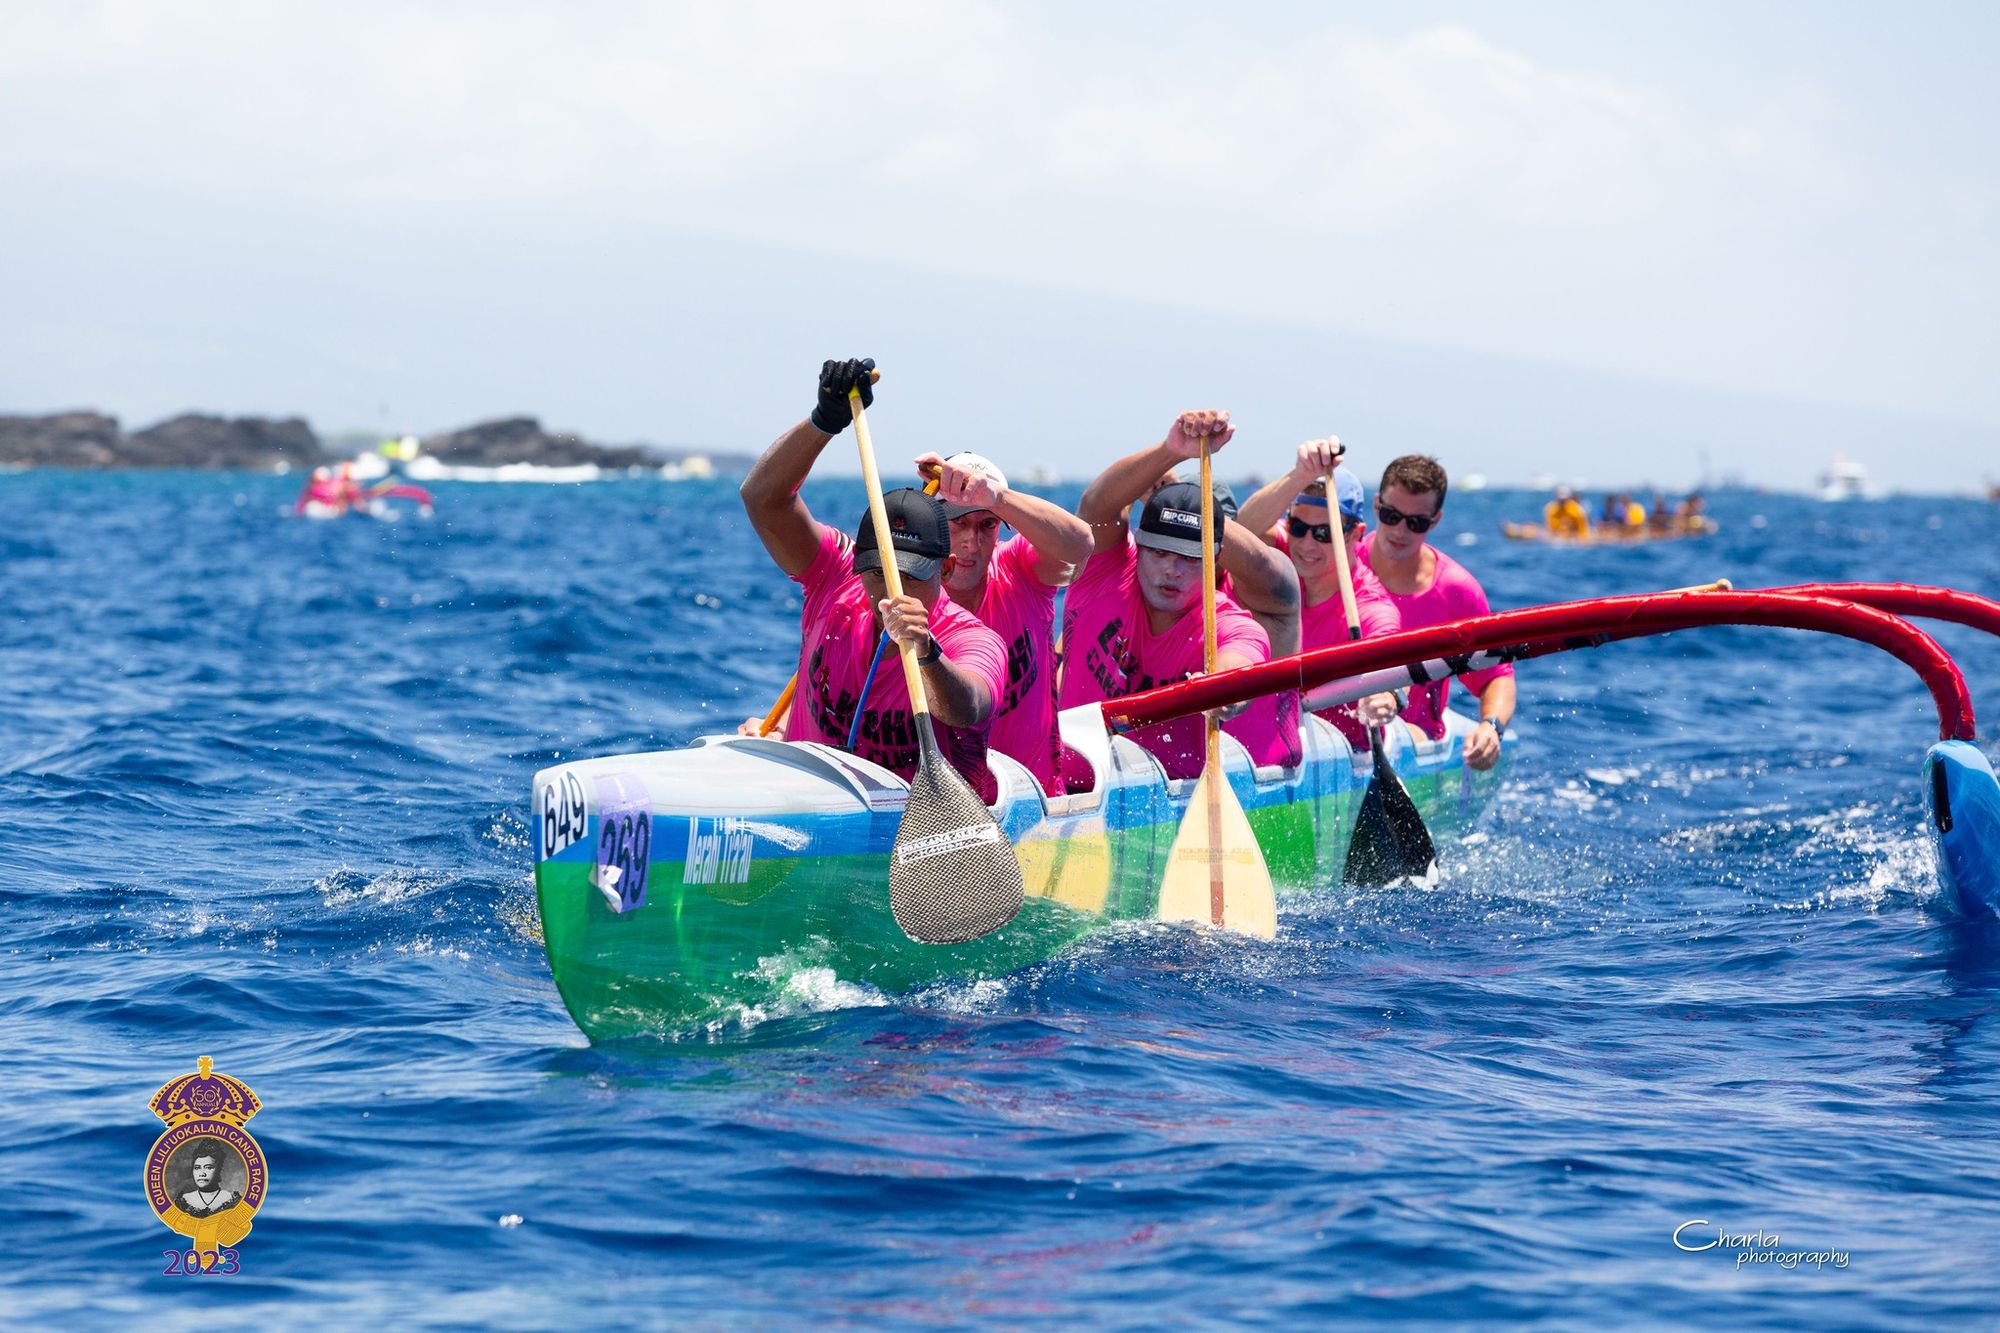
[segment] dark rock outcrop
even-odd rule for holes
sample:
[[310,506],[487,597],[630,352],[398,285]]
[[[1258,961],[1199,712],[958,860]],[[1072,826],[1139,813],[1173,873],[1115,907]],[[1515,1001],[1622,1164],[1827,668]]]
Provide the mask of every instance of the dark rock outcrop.
[[123,436],[116,418],[93,412],[75,411],[43,416],[0,416],[0,465],[96,469],[120,466]]
[[157,468],[222,469],[277,471],[311,466],[325,460],[318,439],[302,419],[235,418],[187,414],[128,435],[122,431],[115,417],[79,410],[38,417],[0,416],[0,464],[76,469]]
[[[226,417],[187,413],[127,435],[115,417],[85,410],[42,416],[0,416],[0,465],[79,469],[158,468],[266,471],[304,470],[343,455],[330,455],[307,423],[299,418]],[[520,463],[559,467],[593,464],[606,469],[649,468],[699,452],[692,449],[594,445],[573,434],[547,432],[534,417],[516,417],[491,421],[424,438],[425,452],[449,465],[492,467]],[[716,466],[741,470],[751,460],[738,455],[706,455]]]
[[424,451],[448,465],[498,466],[523,462],[544,466],[570,466],[593,464],[608,468],[657,466],[659,461],[638,447],[593,445],[572,434],[545,432],[537,418],[513,417],[476,424],[451,432],[423,438]]
[[198,468],[257,471],[308,468],[324,460],[319,441],[305,421],[297,417],[278,420],[255,417],[231,419],[198,414],[184,414],[125,437],[124,464],[135,467]]

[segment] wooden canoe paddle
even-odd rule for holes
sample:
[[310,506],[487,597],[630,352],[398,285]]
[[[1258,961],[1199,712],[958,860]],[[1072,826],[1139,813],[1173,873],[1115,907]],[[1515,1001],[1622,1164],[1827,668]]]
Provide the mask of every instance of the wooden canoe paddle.
[[[919,742],[919,762],[891,851],[889,877],[891,909],[898,924],[914,941],[937,944],[959,943],[985,936],[1010,922],[1024,903],[1024,880],[1016,853],[984,803],[940,752],[914,645],[898,644]],[[859,388],[849,390],[853,419],[884,580],[891,600],[903,596],[900,573]]]
[[[1276,934],[1275,891],[1261,850],[1223,766],[1220,724],[1213,711],[1204,716],[1205,762],[1168,855],[1156,914],[1160,920],[1198,922],[1269,940]],[[1204,672],[1215,672],[1218,654],[1216,612],[1216,534],[1209,447],[1204,436],[1200,458]]]

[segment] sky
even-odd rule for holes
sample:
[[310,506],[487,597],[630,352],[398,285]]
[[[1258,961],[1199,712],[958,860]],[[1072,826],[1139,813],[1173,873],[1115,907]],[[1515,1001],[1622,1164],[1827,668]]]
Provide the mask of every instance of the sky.
[[1080,475],[1156,438],[1181,407],[1230,407],[1241,470],[1274,471],[1301,438],[1339,432],[1362,457],[1421,449],[1493,478],[1684,484],[1722,474],[1800,488],[1840,450],[1906,489],[1960,491],[2000,469],[2000,99],[1986,73],[2000,25],[1995,5],[1470,3],[1212,5],[881,0],[858,8],[805,3],[106,3],[8,0],[0,20],[0,413],[100,407],[138,426],[180,410],[304,415],[320,430],[434,431],[516,412],[598,439],[754,451],[804,412],[821,358],[873,354],[885,369],[877,434],[921,449],[954,443]]

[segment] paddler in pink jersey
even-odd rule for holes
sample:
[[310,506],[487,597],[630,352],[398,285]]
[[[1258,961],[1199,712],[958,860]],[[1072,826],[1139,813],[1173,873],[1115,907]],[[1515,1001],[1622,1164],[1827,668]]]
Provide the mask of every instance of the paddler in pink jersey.
[[[1301,649],[1309,651],[1351,641],[1332,542],[1345,541],[1362,638],[1397,632],[1403,626],[1396,605],[1374,574],[1359,559],[1359,547],[1366,528],[1364,487],[1352,470],[1337,466],[1345,451],[1337,436],[1301,443],[1291,471],[1264,486],[1243,502],[1237,519],[1288,556],[1297,576],[1301,594]],[[1319,711],[1360,752],[1370,748],[1365,727],[1382,725],[1396,717],[1400,705],[1396,693],[1385,692]],[[1336,505],[1329,507],[1325,476],[1333,472]],[[1336,537],[1332,526],[1337,508],[1342,534]]]
[[[1425,536],[1437,523],[1449,486],[1445,471],[1433,458],[1407,454],[1392,461],[1384,471],[1376,498],[1377,528],[1360,553],[1399,610],[1403,630],[1423,628],[1490,612],[1487,598],[1477,580],[1458,563],[1429,544]],[[1477,697],[1481,726],[1466,739],[1462,753],[1468,768],[1489,770],[1499,759],[1502,735],[1517,707],[1513,666],[1505,664],[1455,677]],[[1445,735],[1444,715],[1449,679],[1413,687],[1404,719],[1434,739]]]
[[351,485],[335,477],[331,468],[322,466],[314,468],[305,486],[295,501],[295,514],[343,514],[350,503]]
[[[1115,462],[1084,491],[1077,513],[1091,528],[1094,551],[1066,596],[1060,705],[1066,708],[1125,696],[1201,674],[1203,665],[1200,491],[1197,483],[1156,484],[1174,465],[1198,457],[1203,436],[1214,453],[1234,435],[1226,411],[1181,413],[1161,442]],[[1259,617],[1269,618],[1284,642],[1296,642],[1299,588],[1288,562],[1247,529],[1218,515],[1218,567],[1231,577],[1232,593],[1217,593],[1218,671],[1269,660],[1272,638]],[[1300,757],[1295,693],[1259,701],[1224,725],[1259,765],[1295,766]],[[1130,736],[1158,757],[1169,778],[1195,777],[1205,761],[1201,718],[1191,717],[1133,731]],[[1144,496],[1144,506],[1128,533],[1126,511]]]
[[[911,703],[895,646],[909,643],[916,651],[941,751],[983,800],[995,800],[998,786],[987,764],[988,729],[1007,680],[1006,650],[998,635],[941,592],[940,570],[951,551],[951,531],[940,501],[912,488],[892,491],[883,496],[905,595],[888,600],[873,524],[863,512],[854,539],[815,520],[798,493],[820,453],[853,420],[847,392],[858,385],[864,406],[872,404],[871,359],[823,364],[813,413],[767,447],[741,485],[740,495],[753,526],[777,565],[801,586],[804,598],[796,696],[786,727],[786,740],[818,742],[850,751],[908,778],[916,772],[919,752]],[[885,633],[891,641],[875,663],[878,638]]]
[[[945,594],[998,634],[1005,646],[1007,677],[989,732],[990,748],[1023,763],[1048,795],[1060,795],[1053,635],[1056,595],[1091,554],[1091,532],[1083,521],[1047,500],[1013,490],[998,467],[978,454],[963,451],[947,459],[930,452],[915,459],[919,475],[939,477],[938,496],[950,521],[952,553],[942,569]],[[1016,535],[1001,543],[1002,522],[1015,529]]]

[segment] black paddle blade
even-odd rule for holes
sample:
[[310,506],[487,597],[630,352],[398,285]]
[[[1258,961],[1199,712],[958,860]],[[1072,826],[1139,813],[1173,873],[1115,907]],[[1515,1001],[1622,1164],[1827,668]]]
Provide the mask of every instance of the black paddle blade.
[[924,943],[953,944],[978,938],[1004,927],[1024,903],[1024,881],[1014,850],[984,804],[939,752],[926,715],[920,714],[920,761],[891,853],[889,877],[891,909],[898,924],[911,939]]
[[1428,879],[1436,866],[1436,846],[1421,816],[1386,756],[1378,728],[1369,728],[1374,771],[1350,840],[1344,875],[1345,883],[1376,888],[1412,879]]

